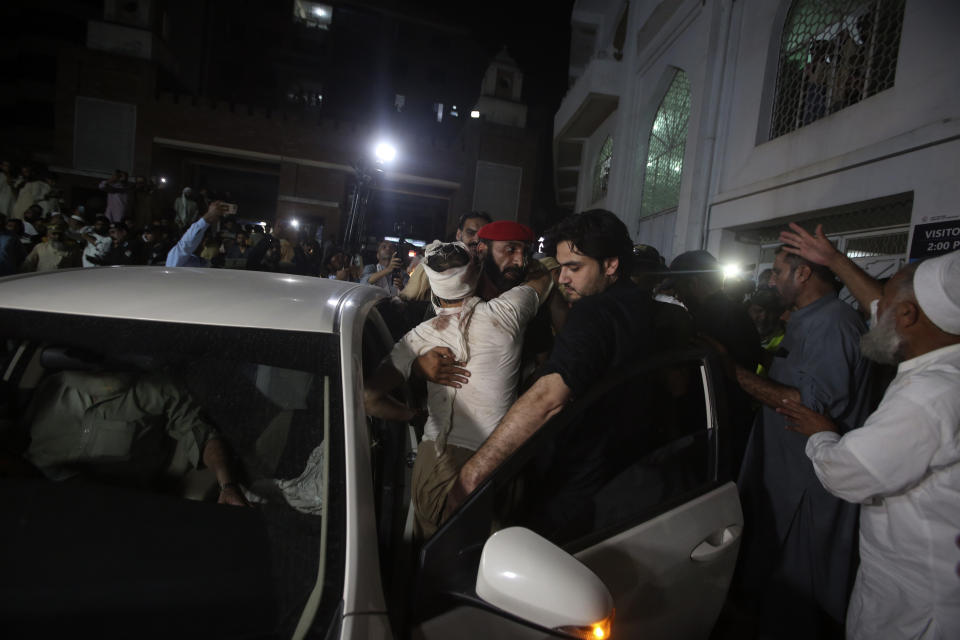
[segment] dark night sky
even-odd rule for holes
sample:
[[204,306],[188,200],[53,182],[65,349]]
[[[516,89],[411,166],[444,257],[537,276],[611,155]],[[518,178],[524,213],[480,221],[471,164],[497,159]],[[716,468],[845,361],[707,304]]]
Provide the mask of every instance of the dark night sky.
[[546,109],[551,119],[566,89],[569,59],[570,21],[573,0],[555,0],[544,2],[525,0],[490,0],[486,2],[472,3],[431,0],[390,0],[378,3],[382,6],[392,6],[397,13],[421,12],[424,16],[467,27],[472,31],[476,39],[485,45],[491,57],[496,55],[502,45],[506,44],[510,53],[524,72],[524,99],[533,109]]

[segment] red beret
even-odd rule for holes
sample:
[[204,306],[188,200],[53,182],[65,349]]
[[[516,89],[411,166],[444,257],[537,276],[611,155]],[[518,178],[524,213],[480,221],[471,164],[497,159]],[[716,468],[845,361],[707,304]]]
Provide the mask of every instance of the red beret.
[[533,242],[533,230],[525,225],[512,221],[502,220],[489,223],[480,228],[476,235],[483,240]]

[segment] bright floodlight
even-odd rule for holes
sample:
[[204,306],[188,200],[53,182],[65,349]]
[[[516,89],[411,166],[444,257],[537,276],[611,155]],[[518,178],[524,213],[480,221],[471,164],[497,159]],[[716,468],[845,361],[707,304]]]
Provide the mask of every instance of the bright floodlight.
[[375,149],[375,155],[380,162],[387,163],[391,162],[395,157],[397,152],[394,146],[385,142],[380,142]]
[[740,266],[731,263],[723,266],[723,273],[725,278],[732,278],[737,277],[740,273]]
[[166,184],[167,180],[165,177],[161,177],[160,180],[160,181],[162,184]]
[[299,228],[300,224],[298,220],[296,219],[291,219],[290,222],[291,226],[295,228]]
[[479,110],[472,110],[470,113],[470,117],[476,119],[480,118],[480,114]]

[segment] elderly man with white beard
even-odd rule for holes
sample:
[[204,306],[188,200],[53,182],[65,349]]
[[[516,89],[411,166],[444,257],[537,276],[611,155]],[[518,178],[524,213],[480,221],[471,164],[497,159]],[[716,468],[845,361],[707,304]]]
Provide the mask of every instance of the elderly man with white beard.
[[960,584],[956,572],[960,551],[953,542],[960,527],[960,251],[905,266],[882,287],[830,244],[819,226],[813,236],[794,224],[791,232],[784,232],[780,238],[806,259],[830,267],[864,306],[869,305],[876,319],[860,344],[864,355],[879,362],[898,363],[897,373],[878,408],[860,428],[839,436],[831,419],[787,398],[778,411],[788,418],[789,428],[810,437],[805,450],[822,485],[834,495],[861,506],[860,543],[861,562],[850,604],[846,627],[848,638],[960,638]]

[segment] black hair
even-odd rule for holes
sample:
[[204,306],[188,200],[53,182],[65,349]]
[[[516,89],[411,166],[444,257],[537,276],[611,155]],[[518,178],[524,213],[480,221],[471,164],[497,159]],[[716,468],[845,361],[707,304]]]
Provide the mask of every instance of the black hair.
[[624,223],[612,212],[602,209],[594,209],[572,215],[562,220],[547,232],[549,251],[551,256],[556,257],[556,247],[562,242],[570,242],[578,251],[602,264],[603,260],[614,257],[619,258],[619,265],[616,272],[618,276],[630,273],[632,269],[633,247],[628,231]]
[[481,211],[468,211],[460,216],[458,220],[457,229],[462,230],[464,227],[466,221],[473,218],[481,218],[488,224],[492,222],[492,217],[489,213]]
[[791,245],[779,245],[775,253],[778,254],[783,253],[785,261],[791,266],[791,272],[801,265],[805,265],[809,267],[813,275],[825,283],[835,286],[838,282],[832,271],[828,267],[814,263],[806,259],[799,255],[788,252],[785,248]]
[[460,246],[452,243],[448,243],[441,246],[440,250],[433,253],[426,258],[426,263],[433,271],[442,272],[448,269],[460,267],[469,264],[471,257],[469,253]]

